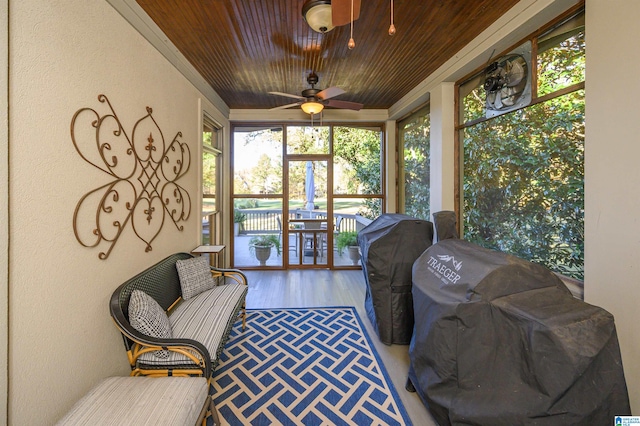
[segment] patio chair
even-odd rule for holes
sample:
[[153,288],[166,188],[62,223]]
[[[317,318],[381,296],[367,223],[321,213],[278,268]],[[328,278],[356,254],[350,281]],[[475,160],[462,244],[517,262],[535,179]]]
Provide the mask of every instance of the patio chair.
[[[312,256],[314,250],[319,254],[320,258],[324,258],[325,239],[326,233],[312,232],[314,233],[303,233],[304,246],[303,249],[305,255]],[[311,222],[304,224],[304,230],[322,230],[322,222]],[[311,254],[306,254],[309,252]]]
[[335,224],[333,234],[334,232],[334,250],[338,251],[337,250],[337,246],[335,244],[336,239],[337,241],[337,237],[340,232],[341,224],[344,218],[343,216],[337,216]]
[[309,210],[301,209],[297,209],[295,213],[295,218],[297,219],[312,218],[311,213]]
[[[297,234],[293,234],[293,239],[291,238],[292,234],[289,234],[289,239],[288,243],[289,251],[294,251],[292,252],[297,253],[297,249],[298,245],[297,243],[298,239]],[[282,245],[283,228],[282,223],[280,216],[276,217],[279,233],[279,239]]]

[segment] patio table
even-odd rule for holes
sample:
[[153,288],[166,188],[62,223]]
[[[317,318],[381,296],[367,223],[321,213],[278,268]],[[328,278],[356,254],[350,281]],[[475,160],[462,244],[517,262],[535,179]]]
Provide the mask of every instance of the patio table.
[[[298,218],[289,220],[289,229],[299,236],[295,237],[299,242],[298,246],[299,258],[302,259],[304,253],[306,255],[307,243],[310,244],[308,248],[314,258],[314,264],[316,257],[316,250],[320,247],[320,258],[323,258],[324,244],[326,242],[327,226],[327,218]],[[298,227],[302,224],[302,228]]]

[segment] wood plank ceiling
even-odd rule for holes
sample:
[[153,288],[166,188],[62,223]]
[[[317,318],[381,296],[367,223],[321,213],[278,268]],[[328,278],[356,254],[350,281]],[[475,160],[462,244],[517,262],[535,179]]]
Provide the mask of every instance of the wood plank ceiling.
[[513,6],[519,0],[395,0],[395,25],[398,32],[393,36],[388,35],[390,20],[390,0],[362,0],[361,14],[353,29],[356,48],[348,50],[349,24],[323,34],[312,31],[302,17],[301,11],[305,0],[137,0],[137,2],[227,104],[231,108],[270,108],[293,102],[294,99],[271,95],[266,92],[275,91],[296,94],[309,87],[305,79],[312,70],[319,75],[318,89],[336,86],[348,91],[335,99],[362,103],[368,108],[389,108]]

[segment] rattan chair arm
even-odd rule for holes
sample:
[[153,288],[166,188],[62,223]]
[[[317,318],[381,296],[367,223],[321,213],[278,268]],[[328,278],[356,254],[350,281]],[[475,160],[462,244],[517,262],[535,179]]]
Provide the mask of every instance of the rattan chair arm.
[[235,281],[240,284],[247,285],[248,281],[246,276],[241,270],[235,269],[228,269],[223,268],[211,267],[211,270],[214,277],[220,277],[229,278]]
[[[201,343],[193,339],[179,338],[173,338],[167,339],[148,336],[141,333],[128,324],[120,324],[116,322],[117,328],[129,339],[141,347],[135,350],[136,354],[130,361],[133,368],[138,357],[146,352],[158,350],[167,350],[181,353],[194,361],[194,367],[202,368],[204,373],[204,377],[209,378],[212,373],[212,364],[211,357],[206,347]],[[190,352],[195,353],[200,360],[205,365],[199,365],[193,358]]]

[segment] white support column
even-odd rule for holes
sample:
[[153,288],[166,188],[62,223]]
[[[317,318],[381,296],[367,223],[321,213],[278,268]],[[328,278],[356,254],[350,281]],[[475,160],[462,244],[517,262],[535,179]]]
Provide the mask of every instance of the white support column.
[[385,150],[385,155],[384,159],[385,165],[386,206],[386,213],[397,213],[397,205],[396,201],[397,195],[397,184],[396,180],[397,172],[397,168],[396,149],[397,141],[396,120],[387,120],[385,128],[386,137]]
[[455,115],[454,92],[454,83],[443,82],[430,92],[430,120],[431,124],[430,137],[430,212],[432,213],[444,210],[454,210],[455,205],[454,192],[454,160],[454,119]]
[[585,270],[584,293],[586,302],[602,307],[614,315],[632,412],[636,415],[640,414],[640,331],[638,325],[638,304],[640,289],[638,254],[640,250],[640,199],[639,195],[640,171],[638,164],[640,149],[637,125],[639,115],[636,94],[639,86],[637,81],[627,79],[612,84],[612,64],[624,58],[625,75],[635,75],[640,69],[640,58],[628,53],[636,50],[640,32],[637,19],[640,14],[640,2],[621,0],[586,0],[586,23],[588,42],[586,61],[587,70],[585,97],[586,112],[585,159]]

